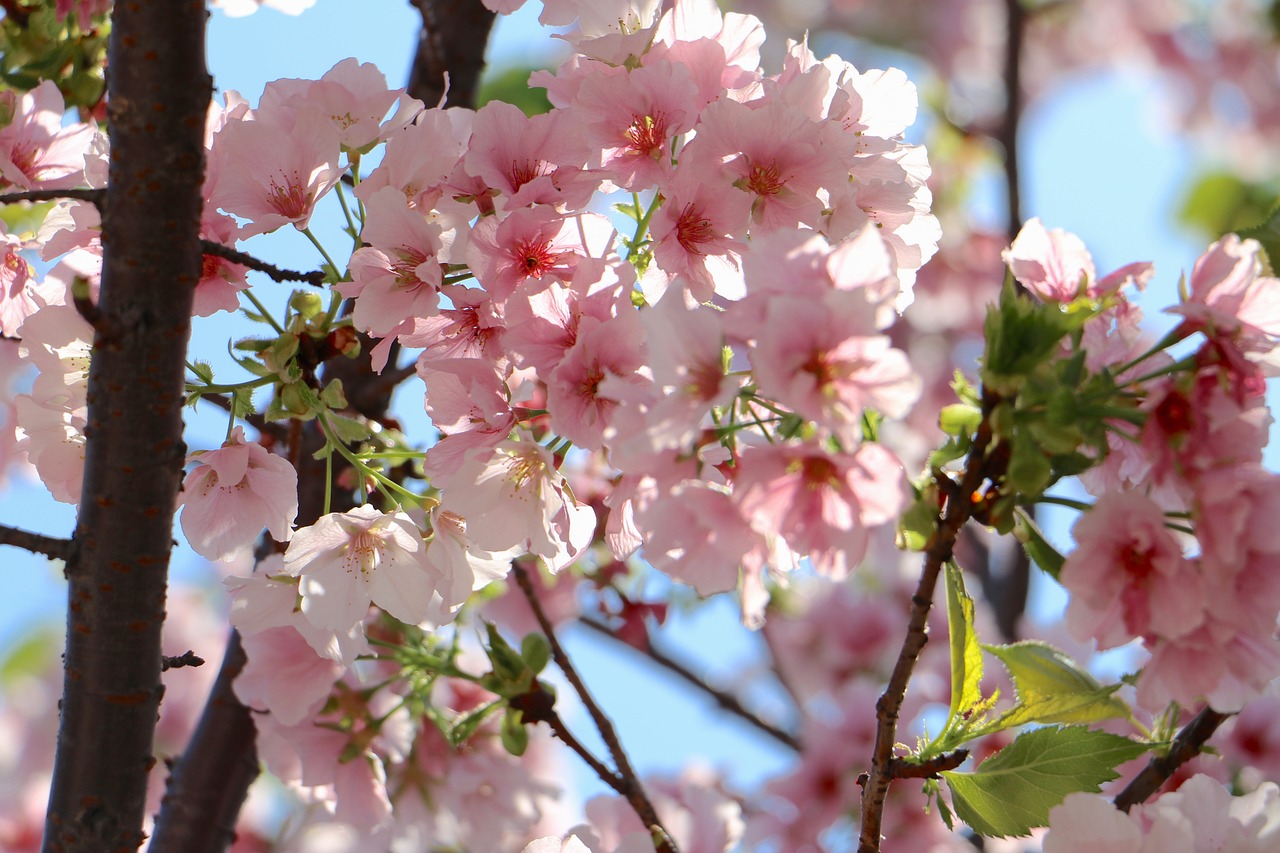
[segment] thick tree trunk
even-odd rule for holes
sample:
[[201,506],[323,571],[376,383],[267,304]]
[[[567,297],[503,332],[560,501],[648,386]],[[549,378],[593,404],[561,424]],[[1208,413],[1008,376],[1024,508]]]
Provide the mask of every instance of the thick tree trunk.
[[173,518],[185,454],[182,437],[183,377],[193,294],[201,269],[199,231],[204,160],[203,131],[212,85],[204,60],[205,6],[198,0],[144,3],[121,0],[115,7],[109,54],[110,171],[102,231],[104,263],[89,383],[85,482],[72,555],[67,564],[69,587],[64,696],[44,847],[45,851],[131,851],[141,843],[148,772],[153,764],[152,742],[161,696],[161,640]]

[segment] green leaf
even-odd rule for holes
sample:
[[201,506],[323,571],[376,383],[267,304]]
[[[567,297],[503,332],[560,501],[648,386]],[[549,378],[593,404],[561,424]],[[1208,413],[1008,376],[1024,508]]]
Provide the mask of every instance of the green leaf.
[[0,205],[0,221],[3,221],[9,233],[19,237],[35,236],[55,202],[50,202]]
[[483,76],[477,97],[477,108],[492,100],[506,101],[518,107],[528,116],[551,112],[552,105],[544,89],[530,86],[528,81],[532,72],[539,69],[532,67],[515,67],[495,71],[489,68]]
[[982,413],[979,408],[963,403],[957,403],[944,406],[939,415],[939,423],[942,430],[945,434],[953,436],[970,435],[977,431],[982,419]]
[[1015,536],[1022,544],[1027,554],[1041,570],[1058,580],[1065,558],[1044,536],[1029,513],[1019,507],[1015,512],[1016,518]]
[[529,734],[522,722],[522,715],[520,711],[508,707],[503,719],[500,733],[502,745],[511,755],[519,757],[523,755],[528,746]]
[[954,561],[949,561],[945,567],[951,668],[951,696],[948,726],[960,716],[972,710],[982,702],[980,683],[983,675],[983,665],[981,648],[973,628],[974,616],[974,603],[965,590],[962,571]]
[[467,741],[490,714],[502,705],[502,700],[498,699],[478,707],[460,716],[447,731],[447,736],[451,744],[456,747]]
[[362,441],[372,434],[367,424],[353,418],[332,413],[326,414],[326,420],[336,435],[345,443],[352,444]]
[[1047,826],[1049,811],[1071,793],[1080,791],[1097,792],[1102,784],[1118,777],[1114,767],[1139,756],[1148,749],[1148,745],[1136,743],[1120,736],[1075,726],[1066,728],[1041,728],[1023,734],[972,772],[945,771],[941,774],[950,788],[956,814],[978,833],[985,836],[1026,836],[1033,828]]
[[1259,224],[1252,227],[1239,229],[1237,233],[1241,238],[1257,240],[1261,244],[1266,256],[1264,260],[1264,274],[1274,275],[1277,268],[1280,268],[1280,204],[1277,204],[1267,217]]
[[900,517],[897,533],[897,543],[899,548],[912,551],[923,551],[937,527],[938,501],[936,489],[929,486],[922,494]]
[[530,671],[536,675],[544,669],[551,657],[551,648],[547,639],[542,633],[530,633],[523,638],[521,649],[521,655]]
[[1112,696],[1120,685],[1102,686],[1085,670],[1063,652],[1049,644],[1037,641],[1024,641],[1008,645],[983,645],[986,650],[1001,660],[1013,678],[1019,704],[998,720],[1002,729],[1031,722],[1046,723],[1087,723],[1129,715],[1128,705]]

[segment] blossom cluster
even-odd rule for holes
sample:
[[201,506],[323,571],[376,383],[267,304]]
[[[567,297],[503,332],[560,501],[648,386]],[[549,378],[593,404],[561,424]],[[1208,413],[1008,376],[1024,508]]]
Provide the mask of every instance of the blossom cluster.
[[[886,538],[913,496],[902,459],[920,450],[891,424],[910,418],[926,386],[895,325],[939,239],[924,149],[903,139],[916,114],[916,90],[900,70],[863,70],[789,42],[778,74],[761,70],[762,24],[708,0],[671,3],[545,3],[543,22],[579,25],[567,38],[576,52],[555,71],[534,74],[554,108],[536,116],[497,100],[475,110],[426,106],[389,87],[378,69],[347,59],[318,80],[276,80],[254,106],[233,91],[209,110],[202,238],[227,245],[290,226],[306,235],[321,199],[338,196],[354,245],[344,269],[330,261],[329,309],[296,310],[242,363],[256,374],[235,393],[271,386],[271,416],[321,422],[329,446],[354,466],[341,510],[299,523],[298,472],[269,434],[251,442],[236,424],[221,447],[194,451],[182,494],[182,530],[207,560],[237,561],[266,531],[279,547],[250,574],[225,581],[248,661],[234,688],[255,714],[263,763],[316,808],[291,844],[333,822],[391,844],[624,853],[652,849],[648,834],[618,798],[597,799],[572,834],[547,835],[555,771],[512,756],[510,725],[488,713],[511,696],[446,626],[520,558],[555,574],[642,558],[703,594],[737,590],[745,623],[755,627],[803,563],[828,583],[846,580],[869,556],[893,565]],[[1279,549],[1265,532],[1280,480],[1260,465],[1270,417],[1261,398],[1280,330],[1279,282],[1265,274],[1258,244],[1226,236],[1198,261],[1169,339],[1153,347],[1127,294],[1153,275],[1142,263],[1099,278],[1080,240],[1031,221],[1003,255],[1014,277],[1045,304],[1092,315],[1060,354],[1116,391],[1102,410],[1078,413],[1107,427],[1083,477],[1099,501],[1074,527],[1079,546],[1061,568],[1072,636],[1107,649],[1139,638],[1151,656],[1137,681],[1138,704],[1157,712],[1170,701],[1236,710],[1280,673],[1274,626],[1280,608]],[[792,694],[830,712],[806,717],[802,765],[769,788],[795,815],[745,807],[697,774],[658,785],[657,809],[684,849],[725,851],[747,839],[815,846],[821,829],[851,812],[859,794],[850,768],[872,749],[875,693],[892,663],[883,607],[839,594],[769,639],[779,656],[807,657]],[[96,297],[102,254],[98,210],[85,201],[55,205],[32,241],[1,233],[0,333],[21,339],[20,359],[40,372],[30,392],[14,399],[15,440],[58,501],[79,501],[92,330],[79,311]],[[346,411],[341,388],[298,354],[337,329],[367,335],[379,371],[411,349],[437,440],[399,480],[337,438],[374,433]],[[61,124],[62,103],[50,83],[2,105],[0,188],[57,189],[105,184],[106,138],[89,124]],[[250,283],[246,266],[208,254],[196,289],[196,315],[236,310]],[[944,699],[940,675],[910,698],[906,720]],[[805,630],[850,634],[845,643],[806,644]],[[35,251],[56,267],[41,279],[20,252]],[[956,840],[933,823],[919,838],[938,847]],[[1163,350],[1185,339],[1201,343],[1179,362]],[[192,394],[221,387],[196,368]],[[889,808],[914,811],[920,798],[901,795]],[[880,578],[902,605],[911,591]],[[497,605],[485,614],[512,627]]]
[[[1179,364],[1141,335],[1140,314],[1123,293],[1126,284],[1143,284],[1152,272],[1148,265],[1131,265],[1099,279],[1080,239],[1031,220],[1005,255],[1012,271],[1024,286],[1046,301],[1062,304],[1081,296],[1112,299],[1113,304],[1083,328],[1086,361],[1111,366],[1143,415],[1136,424],[1109,421],[1109,454],[1082,479],[1099,500],[1074,526],[1077,547],[1064,564],[1060,580],[1071,594],[1066,623],[1077,639],[1095,639],[1101,649],[1112,648],[1139,636],[1151,656],[1138,683],[1138,701],[1154,711],[1172,700],[1187,706],[1202,696],[1220,710],[1237,710],[1280,672],[1280,647],[1273,636],[1280,607],[1280,555],[1260,524],[1280,496],[1280,477],[1262,467],[1262,455],[1272,418],[1264,400],[1265,378],[1277,374],[1276,345],[1280,335],[1280,281],[1265,274],[1258,243],[1231,235],[1212,245],[1196,263],[1182,302],[1168,310],[1181,319],[1165,343],[1198,338],[1198,347]],[[1189,522],[1181,539],[1174,518]]]

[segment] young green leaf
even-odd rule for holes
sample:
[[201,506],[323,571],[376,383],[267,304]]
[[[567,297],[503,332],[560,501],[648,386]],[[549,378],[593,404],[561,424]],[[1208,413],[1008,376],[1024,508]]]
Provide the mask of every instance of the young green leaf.
[[1102,686],[1087,672],[1057,648],[1039,641],[1025,641],[1009,645],[982,646],[1002,661],[1013,678],[1019,704],[999,719],[1000,728],[1006,728],[1031,722],[1072,724],[1093,722],[1128,715],[1129,709],[1124,702],[1111,696],[1120,685]]
[[1022,544],[1027,554],[1041,570],[1057,580],[1065,560],[1064,556],[1046,539],[1030,515],[1020,507],[1015,511],[1016,519],[1015,536]]
[[1149,747],[1120,736],[1075,726],[1066,728],[1049,727],[1026,732],[972,772],[945,771],[941,774],[950,788],[956,814],[981,836],[1027,836],[1033,828],[1047,825],[1049,811],[1071,793],[1079,791],[1097,792],[1102,784],[1118,777],[1114,767],[1141,755]]
[[974,603],[965,590],[962,571],[953,560],[946,564],[946,584],[951,665],[951,697],[948,727],[960,716],[970,711],[982,702],[980,682],[983,674],[983,668],[981,648],[974,631]]

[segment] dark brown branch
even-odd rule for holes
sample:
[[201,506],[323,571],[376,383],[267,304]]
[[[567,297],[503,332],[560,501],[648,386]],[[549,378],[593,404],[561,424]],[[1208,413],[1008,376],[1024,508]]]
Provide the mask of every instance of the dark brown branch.
[[1165,754],[1151,759],[1147,765],[1121,792],[1114,801],[1116,807],[1127,813],[1132,806],[1142,803],[1156,792],[1174,773],[1182,765],[1199,754],[1209,739],[1231,715],[1218,712],[1207,706],[1179,732]]
[[1020,0],[1005,0],[1006,14],[1006,35],[1003,62],[1003,78],[1005,94],[1005,108],[996,139],[1004,149],[1003,167],[1006,179],[1007,223],[1006,230],[1008,239],[1012,241],[1020,229],[1022,221],[1020,186],[1018,137],[1023,103],[1021,78],[1023,49],[1026,26],[1026,13]]
[[421,14],[423,24],[409,75],[408,94],[420,100],[429,108],[435,107],[445,95],[446,72],[448,80],[447,106],[474,107],[484,64],[485,46],[496,15],[484,7],[481,0],[409,0]]
[[163,672],[171,669],[189,667],[196,667],[201,666],[205,663],[204,659],[196,655],[191,649],[181,655],[175,656],[163,656],[161,668]]
[[235,824],[249,787],[259,772],[255,743],[256,730],[251,713],[234,695],[231,684],[246,662],[238,632],[233,631],[213,690],[186,752],[172,766],[148,853],[215,851],[227,851],[235,837]]
[[73,541],[68,539],[53,537],[0,524],[0,545],[8,545],[24,549],[31,552],[43,554],[53,559],[69,560],[73,545]]
[[678,853],[676,846],[663,826],[652,804],[648,799],[610,720],[599,707],[560,643],[535,591],[526,569],[517,562],[512,563],[512,574],[532,609],[538,624],[549,642],[554,660],[578,695],[601,736],[617,767],[616,778],[620,787],[614,788],[626,799],[649,832],[653,834],[658,853]]
[[203,135],[212,86],[204,55],[206,12],[204,3],[116,3],[109,46],[109,122],[111,138],[107,200],[102,216],[103,270],[98,308],[105,320],[97,327],[88,378],[85,475],[75,536],[77,547],[68,566],[67,636],[60,727],[45,829],[44,852],[134,850],[140,845],[155,726],[161,698],[161,641],[173,519],[185,455],[183,442],[184,368],[194,291],[201,274],[199,235],[205,156]]
[[33,202],[54,201],[64,199],[80,200],[91,203],[101,208],[105,203],[107,196],[107,189],[45,189],[20,191],[0,194],[0,204],[8,204],[20,202]]
[[925,762],[914,762],[894,757],[890,762],[889,773],[895,779],[918,778],[922,779],[937,778],[938,774],[955,769],[966,761],[970,752],[966,749],[958,749],[953,752],[938,756]]
[[259,259],[254,256],[208,239],[201,239],[201,249],[203,253],[217,256],[267,274],[273,281],[280,282],[297,281],[315,286],[323,286],[326,272],[319,270],[304,273],[280,268]]
[[587,617],[580,617],[579,623],[643,655],[653,662],[682,679],[712,699],[719,708],[728,713],[738,717],[765,734],[796,752],[801,751],[802,745],[796,736],[762,719],[743,706],[736,696],[713,687],[682,663],[669,656],[655,645],[650,636],[644,649],[637,648],[620,637],[606,624]]
[[[859,853],[878,853],[880,846],[884,802],[894,775],[894,746],[897,741],[897,723],[908,684],[919,656],[928,640],[927,625],[938,577],[943,567],[952,557],[959,532],[975,512],[975,496],[985,481],[997,482],[1002,476],[1007,463],[1006,454],[988,453],[993,437],[988,419],[998,400],[989,392],[983,399],[983,420],[970,450],[958,489],[939,489],[952,493],[939,517],[937,526],[924,549],[925,556],[920,579],[911,600],[907,634],[885,690],[877,702],[877,726],[871,766],[863,790]],[[947,475],[935,471],[935,477]]]

